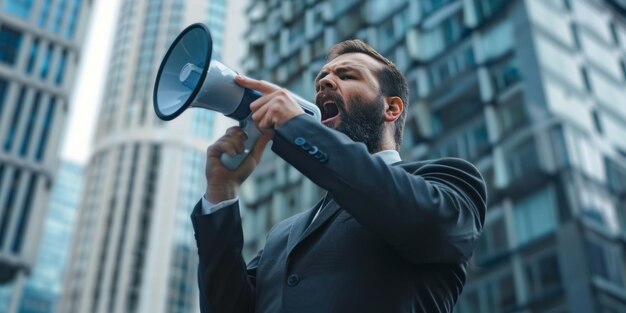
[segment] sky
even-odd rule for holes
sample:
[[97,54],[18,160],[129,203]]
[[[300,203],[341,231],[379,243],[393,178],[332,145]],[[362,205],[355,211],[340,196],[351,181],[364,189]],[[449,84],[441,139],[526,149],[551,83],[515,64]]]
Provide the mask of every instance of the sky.
[[64,136],[62,151],[62,159],[85,165],[88,161],[93,133],[95,127],[96,117],[101,101],[109,58],[111,44],[113,39],[116,17],[120,0],[96,0],[94,4],[84,41],[83,51],[70,101],[69,125]]

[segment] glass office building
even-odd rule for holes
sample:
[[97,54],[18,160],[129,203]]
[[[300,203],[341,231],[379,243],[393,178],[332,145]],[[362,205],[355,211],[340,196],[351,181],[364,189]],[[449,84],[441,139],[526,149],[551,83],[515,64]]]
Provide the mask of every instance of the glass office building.
[[[85,26],[91,10],[91,1],[71,0],[56,1],[48,0],[5,0],[0,2],[0,284],[13,283],[22,285],[35,262],[48,202],[59,160],[58,149],[69,109],[69,100],[78,62],[80,58]],[[16,297],[6,296],[9,292],[5,290],[0,298],[0,308]]]
[[[468,159],[482,171],[488,184],[489,205],[485,228],[471,263],[469,279],[454,312],[626,312],[625,264],[626,204],[626,6],[623,0],[446,0],[290,1],[256,0],[249,5],[248,55],[244,65],[251,76],[273,81],[312,100],[313,79],[324,63],[327,48],[343,39],[358,38],[365,40],[397,64],[409,81],[410,103],[401,154],[406,161],[452,156]],[[320,190],[277,157],[268,152],[245,193],[244,231],[246,236],[246,254],[251,255],[263,246],[265,234],[274,223],[313,205],[321,196]]]
[[204,170],[206,149],[212,136],[213,113],[206,110],[189,110],[173,121],[165,122],[159,120],[154,112],[152,98],[153,86],[160,63],[168,47],[183,28],[195,22],[210,24],[217,55],[221,46],[219,28],[223,23],[225,1],[183,0],[122,0],[118,17],[103,99],[97,121],[92,151],[86,171],[84,190],[64,286],[64,292],[59,311],[65,313],[100,312],[157,313],[198,311],[197,264],[197,252],[189,215],[205,190]]
[[[55,178],[51,193],[48,210],[44,219],[41,243],[37,256],[37,260],[30,275],[26,281],[9,285],[2,288],[2,297],[7,297],[0,303],[0,312],[14,313],[54,313],[62,291],[63,276],[64,267],[70,244],[72,231],[74,230],[82,184],[82,167],[76,164],[63,161]],[[9,303],[13,303],[13,307],[9,308]],[[14,297],[9,302],[8,296]]]

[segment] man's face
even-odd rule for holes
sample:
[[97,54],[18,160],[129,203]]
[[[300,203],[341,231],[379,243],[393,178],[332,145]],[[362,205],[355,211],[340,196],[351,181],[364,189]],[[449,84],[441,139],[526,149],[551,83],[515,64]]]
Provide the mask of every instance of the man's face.
[[339,56],[332,60],[322,68],[316,79],[315,84],[317,93],[315,98],[315,102],[322,112],[322,123],[345,134],[355,141],[364,142],[371,153],[376,152],[379,147],[383,131],[385,102],[380,90],[377,73],[382,66],[378,61],[363,53],[348,53]]

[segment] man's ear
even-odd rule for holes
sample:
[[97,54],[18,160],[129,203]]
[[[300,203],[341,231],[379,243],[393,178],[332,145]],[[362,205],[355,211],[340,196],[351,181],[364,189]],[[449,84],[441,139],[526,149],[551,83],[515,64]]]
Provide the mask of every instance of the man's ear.
[[384,118],[385,122],[395,122],[400,116],[404,108],[403,102],[401,98],[396,96],[391,97],[385,97],[385,107]]

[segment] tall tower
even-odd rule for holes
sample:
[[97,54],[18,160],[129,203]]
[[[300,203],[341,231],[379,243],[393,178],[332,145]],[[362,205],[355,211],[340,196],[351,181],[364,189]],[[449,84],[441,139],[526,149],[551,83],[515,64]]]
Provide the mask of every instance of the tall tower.
[[[71,0],[58,1],[44,0],[27,1],[5,0],[0,2],[0,284],[22,284],[35,262],[51,187],[59,161],[59,140],[62,136],[68,112],[69,99],[81,51],[85,27],[91,10],[91,1]],[[9,285],[0,289],[0,310],[11,302],[13,287]]]
[[[454,312],[626,312],[626,265],[624,238],[626,232],[626,2],[622,0],[358,0],[294,1],[252,0],[247,10],[250,25],[247,33],[248,53],[244,67],[253,77],[272,81],[309,98],[313,95],[313,79],[323,64],[327,47],[350,37],[363,39],[397,64],[409,82],[410,100],[401,154],[405,162],[449,156],[467,159],[477,166],[485,176],[489,201],[484,231],[477,244],[466,286]],[[246,204],[243,223],[248,256],[263,247],[265,235],[274,223],[311,206],[319,197],[318,189],[280,159],[268,152],[255,172],[248,192],[242,195]]]
[[[175,120],[167,123],[157,119],[152,106],[152,92],[157,70],[166,50],[182,29],[191,23],[200,22],[212,25],[213,40],[220,40],[220,26],[223,22],[224,2],[199,0],[123,0],[121,4],[105,90],[94,138],[94,147],[86,172],[86,181],[78,223],[59,312],[136,312],[155,313],[196,311],[198,304],[196,276],[197,254],[192,228],[189,218],[192,208],[204,193],[205,183],[203,174],[206,148],[212,136],[211,129],[213,114],[205,110],[189,110]],[[218,54],[221,42],[214,43]]]
[[82,166],[62,160],[55,179],[43,227],[41,243],[37,256],[37,260],[32,271],[25,282],[18,280],[6,287],[8,298],[0,303],[0,311],[10,313],[53,313],[60,298],[62,290],[62,275],[67,257],[72,232],[75,227],[75,223],[82,186]]

